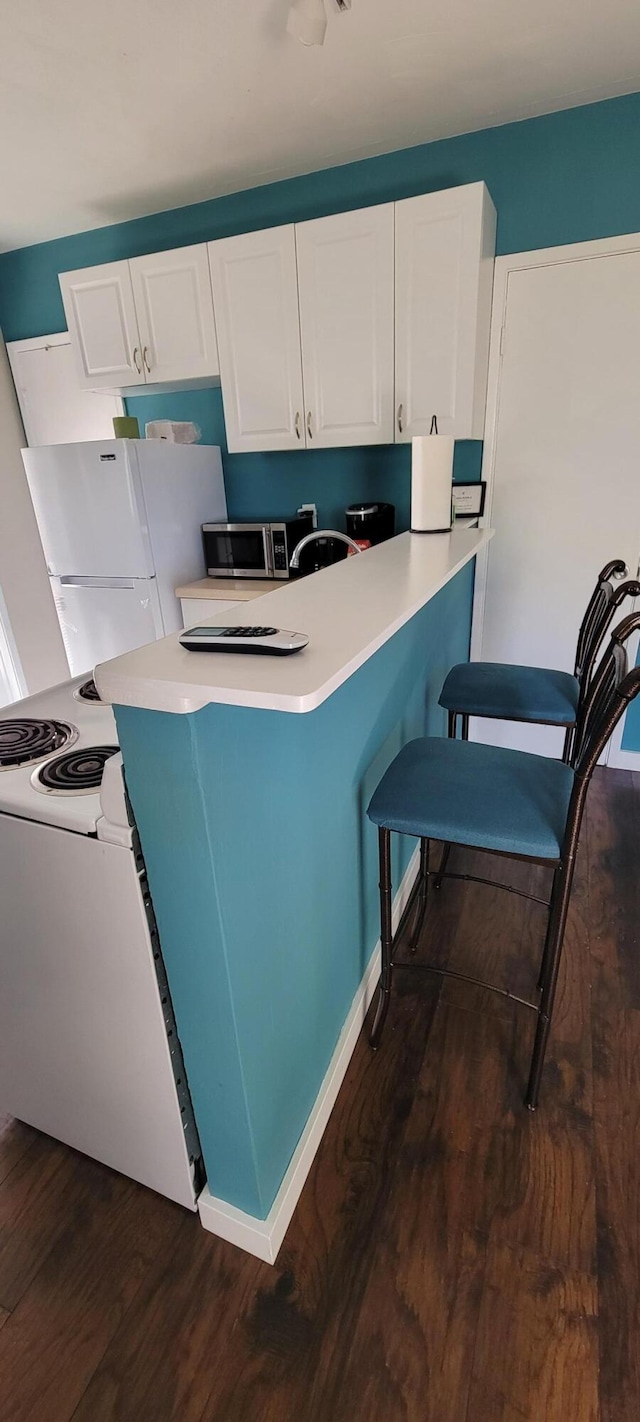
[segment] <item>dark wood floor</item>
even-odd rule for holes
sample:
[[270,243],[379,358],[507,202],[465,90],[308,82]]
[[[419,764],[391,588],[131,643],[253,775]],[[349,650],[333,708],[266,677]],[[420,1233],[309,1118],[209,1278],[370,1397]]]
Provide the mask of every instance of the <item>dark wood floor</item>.
[[[621,772],[598,772],[590,796],[541,1110],[532,1118],[521,1105],[533,1024],[524,1010],[465,986],[403,975],[378,1056],[361,1040],[275,1269],[207,1236],[193,1216],[15,1122],[0,1135],[0,1418],[6,1422],[492,1422],[638,1422],[640,1400],[640,778]],[[420,953],[453,951],[456,966],[527,989],[532,981],[542,910],[494,890],[450,883],[435,902]],[[522,881],[543,872],[514,866]]]

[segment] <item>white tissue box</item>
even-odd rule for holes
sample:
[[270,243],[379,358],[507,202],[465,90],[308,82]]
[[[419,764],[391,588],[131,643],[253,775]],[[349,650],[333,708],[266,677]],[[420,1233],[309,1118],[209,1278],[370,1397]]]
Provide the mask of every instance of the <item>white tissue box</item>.
[[178,444],[195,444],[201,439],[201,431],[195,423],[189,422],[178,422],[167,420],[151,421],[145,425],[145,436],[147,440],[161,440]]

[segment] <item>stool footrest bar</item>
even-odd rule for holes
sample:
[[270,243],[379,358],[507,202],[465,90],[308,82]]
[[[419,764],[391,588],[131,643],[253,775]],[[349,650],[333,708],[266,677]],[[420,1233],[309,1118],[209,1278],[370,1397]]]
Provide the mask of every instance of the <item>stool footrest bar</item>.
[[527,893],[502,882],[489,880],[480,876],[446,871],[442,874],[440,870],[428,870],[429,877],[439,878],[440,880],[447,879],[477,883],[508,892],[540,904],[546,908],[550,907],[549,901],[539,896]]
[[508,990],[504,989],[472,976],[457,972],[454,970],[413,961],[409,962],[392,960],[392,969],[410,969],[425,972],[430,972],[440,976],[450,978],[480,987],[526,1007],[539,1014],[540,1008],[538,1003],[531,1002]]

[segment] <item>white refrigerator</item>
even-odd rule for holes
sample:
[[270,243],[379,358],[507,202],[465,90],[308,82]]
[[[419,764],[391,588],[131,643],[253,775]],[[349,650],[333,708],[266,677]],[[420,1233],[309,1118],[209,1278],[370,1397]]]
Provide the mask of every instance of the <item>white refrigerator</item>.
[[182,628],[182,621],[174,587],[205,575],[201,524],[226,520],[227,514],[220,450],[215,446],[177,445],[159,441],[111,440],[24,449],[23,458],[71,673],[77,675],[92,671],[95,665]]

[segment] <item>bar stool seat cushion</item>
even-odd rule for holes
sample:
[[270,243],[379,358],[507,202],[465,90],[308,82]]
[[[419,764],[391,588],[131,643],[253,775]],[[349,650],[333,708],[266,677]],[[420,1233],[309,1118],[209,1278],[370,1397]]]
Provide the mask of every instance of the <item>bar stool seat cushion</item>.
[[447,710],[486,717],[570,726],[575,724],[580,689],[577,679],[566,672],[550,669],[479,661],[459,664],[453,667],[445,680],[438,703]]
[[404,834],[555,861],[560,858],[563,835],[575,772],[562,762],[531,754],[472,742],[439,737],[417,739],[408,743],[393,761],[375,791],[367,812],[373,823]]

